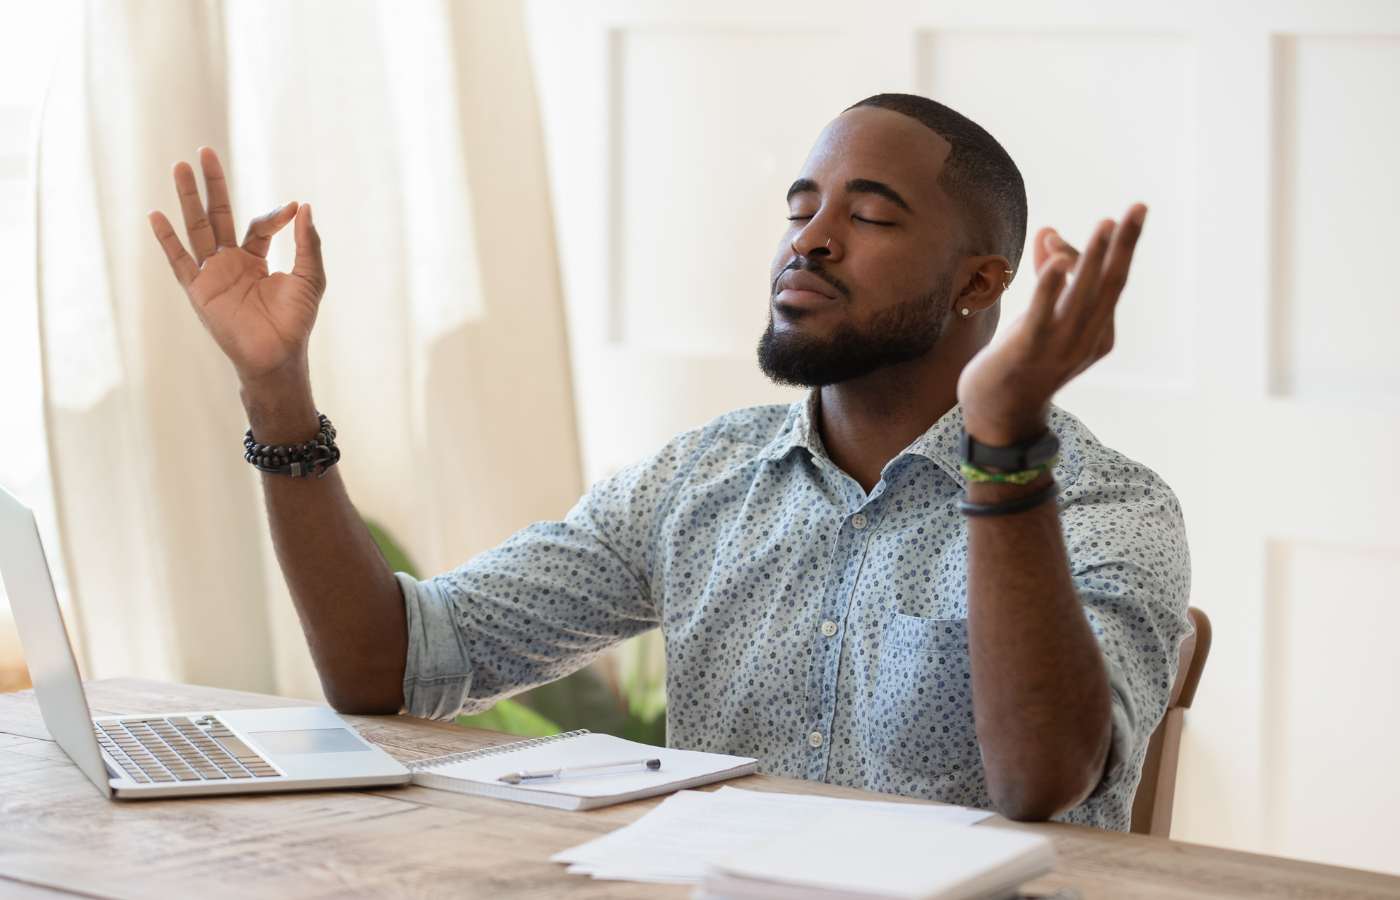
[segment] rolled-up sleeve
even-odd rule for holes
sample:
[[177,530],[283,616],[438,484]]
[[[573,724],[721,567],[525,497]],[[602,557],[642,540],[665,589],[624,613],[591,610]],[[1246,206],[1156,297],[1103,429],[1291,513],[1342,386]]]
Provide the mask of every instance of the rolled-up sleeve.
[[661,621],[648,584],[655,544],[654,527],[659,508],[667,503],[680,461],[693,434],[681,435],[658,454],[626,468],[596,484],[561,522],[540,522],[521,530],[500,546],[482,553],[455,570],[425,581],[399,574],[407,613],[409,644],[404,680],[405,704],[410,715],[439,719],[480,712],[502,698],[567,675],[598,658],[624,640],[657,626]]
[[1091,459],[1066,487],[1060,515],[1074,578],[1087,618],[1103,653],[1110,684],[1112,739],[1104,777],[1090,798],[1136,783],[1149,740],[1165,712],[1178,665],[1179,645],[1190,629],[1187,613],[1190,583],[1190,563],[1181,509],[1172,491],[1151,471],[1115,455],[1114,459]]
[[433,581],[421,582],[404,573],[396,573],[405,603],[409,640],[408,653],[403,688],[406,708],[410,715],[435,719],[450,719],[466,704],[471,685],[472,665],[463,636],[458,627],[458,614],[455,604],[447,598]]

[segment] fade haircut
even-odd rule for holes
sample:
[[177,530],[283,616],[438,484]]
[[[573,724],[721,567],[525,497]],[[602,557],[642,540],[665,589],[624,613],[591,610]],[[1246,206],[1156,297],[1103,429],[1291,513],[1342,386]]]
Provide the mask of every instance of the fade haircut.
[[940,186],[961,207],[973,241],[987,245],[967,248],[973,252],[995,252],[1007,257],[1013,271],[1017,271],[1025,243],[1028,217],[1026,194],[1021,173],[1005,149],[982,127],[954,110],[929,98],[910,94],[884,93],[869,97],[848,108],[873,107],[889,110],[909,117],[930,128],[950,143],[951,148],[938,179]]

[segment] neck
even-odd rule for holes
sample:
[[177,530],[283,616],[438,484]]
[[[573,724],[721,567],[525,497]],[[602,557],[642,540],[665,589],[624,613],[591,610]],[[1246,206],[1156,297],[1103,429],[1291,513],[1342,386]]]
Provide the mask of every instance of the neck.
[[878,370],[861,378],[821,388],[817,427],[830,458],[869,493],[879,481],[885,465],[943,417],[957,403],[957,381],[965,359],[949,360],[938,345],[920,358]]

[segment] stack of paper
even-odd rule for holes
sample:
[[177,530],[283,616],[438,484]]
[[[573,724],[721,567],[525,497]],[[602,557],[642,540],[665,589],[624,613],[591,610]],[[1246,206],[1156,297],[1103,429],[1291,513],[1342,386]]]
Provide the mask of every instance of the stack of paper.
[[965,827],[993,815],[989,812],[960,807],[881,802],[759,792],[724,787],[714,793],[685,791],[676,794],[639,820],[605,836],[553,855],[552,861],[569,864],[569,873],[586,874],[598,879],[700,884],[712,863],[792,827],[813,821],[831,813],[852,814],[862,810],[876,810],[896,822],[938,823],[948,827]]
[[1000,828],[956,828],[935,822],[913,822],[863,810],[837,812],[789,829],[718,861],[694,896],[700,900],[975,900],[1013,896],[1018,885],[1049,871],[1054,859],[1048,839],[1031,833]]

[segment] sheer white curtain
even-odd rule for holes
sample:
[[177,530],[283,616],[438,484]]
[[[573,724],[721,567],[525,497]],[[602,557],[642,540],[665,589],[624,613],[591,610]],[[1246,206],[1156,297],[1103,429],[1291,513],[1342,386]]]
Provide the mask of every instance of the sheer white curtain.
[[[239,223],[293,199],[313,204],[330,281],[311,349],[318,403],[339,429],[343,472],[360,512],[384,525],[427,571],[450,568],[532,520],[561,516],[578,497],[581,479],[561,300],[537,113],[519,4],[494,0],[155,2],[89,2],[80,32],[62,57],[45,117],[39,168],[39,275],[48,416],[59,517],[90,677],[131,674],[314,697],[320,690],[267,539],[254,478],[241,457],[242,416],[232,370],[199,326],[150,234],[143,214],[158,207],[178,220],[169,167],[205,143],[224,154]],[[290,264],[290,243],[278,243],[269,258],[275,269]]]

